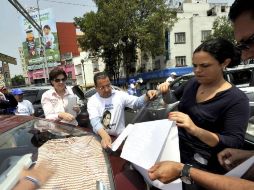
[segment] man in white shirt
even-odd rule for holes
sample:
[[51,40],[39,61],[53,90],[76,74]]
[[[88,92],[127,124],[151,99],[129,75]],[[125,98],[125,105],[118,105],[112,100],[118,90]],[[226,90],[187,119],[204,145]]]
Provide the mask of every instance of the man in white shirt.
[[29,115],[33,116],[34,114],[34,109],[32,103],[28,100],[24,100],[23,97],[23,92],[24,94],[23,90],[19,89],[14,89],[13,88],[12,93],[17,101],[18,103],[17,108],[15,114],[16,115]]
[[[125,118],[124,111],[125,107],[129,107],[135,109],[141,108],[146,102],[155,98],[157,94],[157,90],[149,90],[146,94],[139,97],[131,95],[123,91],[112,90],[110,81],[108,76],[103,72],[96,73],[94,77],[94,82],[97,93],[92,96],[88,101],[87,108],[89,115],[90,122],[93,128],[93,131],[101,137],[101,143],[103,148],[111,147],[111,143],[112,143],[110,135],[117,136],[124,130],[125,126]],[[105,123],[103,126],[103,115],[106,119],[106,115],[108,115],[108,119],[107,126]]]

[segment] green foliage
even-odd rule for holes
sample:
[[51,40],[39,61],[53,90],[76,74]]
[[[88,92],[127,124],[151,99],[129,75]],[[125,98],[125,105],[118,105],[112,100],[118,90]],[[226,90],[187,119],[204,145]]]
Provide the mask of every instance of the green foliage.
[[164,50],[165,39],[164,36],[165,30],[170,29],[176,20],[176,13],[170,9],[165,0],[96,0],[95,2],[98,8],[97,13],[90,12],[83,15],[83,17],[75,18],[75,24],[84,32],[84,36],[79,41],[81,47],[93,53],[94,55],[103,57],[106,63],[106,70],[115,79],[119,73],[120,63],[123,62],[125,69],[127,75],[135,72],[135,65],[137,58],[137,48],[139,48],[145,52],[149,52],[152,56],[163,54]]
[[18,86],[25,85],[25,78],[21,75],[16,75],[12,78],[11,79],[12,86]]
[[217,18],[216,19],[213,24],[213,31],[211,36],[209,37],[212,38],[216,38],[221,37],[227,39],[233,43],[235,43],[234,35],[233,31],[233,27],[232,27],[231,23],[226,16],[222,16]]

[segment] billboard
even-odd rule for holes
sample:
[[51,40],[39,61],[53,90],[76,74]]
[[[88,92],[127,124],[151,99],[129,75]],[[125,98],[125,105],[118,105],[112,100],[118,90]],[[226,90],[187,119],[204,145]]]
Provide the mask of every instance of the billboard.
[[[53,14],[52,9],[47,9],[43,10],[40,10],[40,17],[37,11],[29,13],[34,20],[42,27],[43,34],[43,38],[39,38],[39,34],[37,30],[23,17],[20,19],[22,31],[22,43],[24,52],[24,56],[28,63],[28,65],[41,64],[45,61],[43,57],[44,53],[44,49],[45,49],[46,59],[47,57],[47,62],[56,62],[60,61],[60,55],[58,41],[56,25],[55,19]],[[43,44],[44,46],[46,48],[43,48]]]

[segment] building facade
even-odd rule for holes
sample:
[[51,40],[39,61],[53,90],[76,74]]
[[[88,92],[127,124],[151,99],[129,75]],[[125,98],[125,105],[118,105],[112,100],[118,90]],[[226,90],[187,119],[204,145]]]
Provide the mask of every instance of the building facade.
[[167,56],[159,56],[155,58],[153,66],[155,68],[154,70],[162,69],[170,67],[177,67],[192,66],[192,54],[196,47],[198,47],[212,32],[213,23],[217,17],[222,16],[227,16],[230,8],[225,2],[219,3],[210,3],[206,0],[185,0],[177,9],[177,21],[172,28],[168,33],[166,37],[166,42]]

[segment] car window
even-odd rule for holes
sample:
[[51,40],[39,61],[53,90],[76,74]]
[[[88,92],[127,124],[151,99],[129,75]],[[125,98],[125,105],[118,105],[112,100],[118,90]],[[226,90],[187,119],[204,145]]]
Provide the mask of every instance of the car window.
[[235,85],[249,84],[251,80],[251,70],[238,70],[240,71],[230,72],[230,79],[231,83],[233,83]]
[[39,104],[41,103],[42,94],[46,91],[48,90],[46,89],[42,89],[38,91],[36,99],[34,103]]
[[39,90],[26,90],[25,92],[24,90],[23,99],[28,100],[29,100],[33,105],[36,100],[37,95],[38,91]]
[[194,75],[185,75],[187,76],[183,76],[178,78],[174,81],[172,83],[170,86],[171,89],[174,90],[178,87],[185,84],[188,80],[194,77]]

